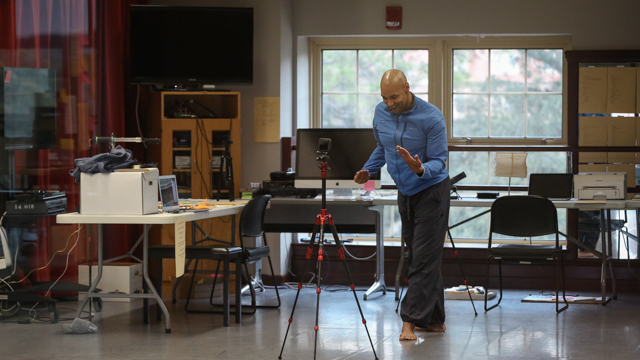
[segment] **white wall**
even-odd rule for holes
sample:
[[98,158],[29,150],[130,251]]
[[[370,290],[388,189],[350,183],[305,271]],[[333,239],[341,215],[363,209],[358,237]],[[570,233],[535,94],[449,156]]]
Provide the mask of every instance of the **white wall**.
[[[380,35],[415,34],[426,35],[459,34],[569,34],[573,36],[574,48],[579,50],[630,49],[640,49],[640,34],[638,30],[640,19],[640,0],[538,0],[534,1],[492,0],[332,0],[315,1],[311,0],[294,1],[294,36],[345,35]],[[401,30],[386,30],[385,25],[385,10],[386,6],[403,6],[403,22]]]

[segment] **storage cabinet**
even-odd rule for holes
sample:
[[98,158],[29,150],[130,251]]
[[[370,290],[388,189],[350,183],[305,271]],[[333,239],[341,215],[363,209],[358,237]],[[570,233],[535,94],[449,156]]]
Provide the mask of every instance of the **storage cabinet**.
[[163,111],[161,118],[162,129],[161,142],[162,150],[160,168],[161,175],[176,175],[180,198],[230,199],[230,190],[233,190],[233,198],[238,198],[240,183],[240,94],[231,92],[162,92],[160,106]]
[[591,171],[622,171],[627,173],[627,187],[629,193],[637,193],[639,189],[635,168],[640,159],[640,123],[638,116],[640,104],[640,73],[638,69],[640,62],[640,51],[566,51],[568,67],[568,99],[569,145],[576,150],[573,157],[573,168],[580,172]]
[[[176,175],[179,198],[206,199],[229,199],[232,190],[234,199],[239,199],[239,192],[241,181],[240,166],[241,136],[240,117],[240,92],[165,91],[152,93],[149,111],[152,117],[148,130],[151,136],[161,138],[161,145],[149,149],[152,159],[158,159],[159,163],[160,175]],[[197,224],[213,238],[227,241],[231,241],[231,221],[226,217],[198,221]],[[152,243],[174,244],[174,226],[166,225],[155,231],[155,237],[161,240],[152,239]],[[163,265],[166,270],[163,275],[166,282],[174,275],[174,260],[165,259]],[[191,242],[191,227],[187,226],[187,243]],[[203,268],[210,269],[216,267],[210,264]],[[199,240],[203,237],[198,233],[195,240]]]

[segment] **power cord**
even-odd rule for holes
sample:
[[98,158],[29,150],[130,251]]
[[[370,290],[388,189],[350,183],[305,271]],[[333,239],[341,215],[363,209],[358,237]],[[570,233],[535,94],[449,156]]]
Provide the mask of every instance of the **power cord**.
[[[51,290],[60,280],[66,273],[69,263],[69,258],[71,253],[77,245],[79,242],[80,233],[79,233],[82,227],[81,223],[77,230],[69,236],[67,240],[67,244],[70,237],[75,233],[77,233],[77,237],[75,242],[67,254],[66,260],[65,267],[62,273],[49,288],[46,292],[44,296],[46,297],[50,294]],[[29,316],[31,313],[39,303],[38,301],[29,311]],[[66,246],[65,244],[65,248],[66,250]]]
[[[135,107],[135,115],[137,127],[141,138],[144,138],[141,128],[140,123],[138,111],[139,109],[140,89],[140,85],[137,85],[137,91]],[[146,142],[142,142],[143,146],[147,149],[147,144]]]
[[[8,283],[15,284],[20,283],[24,281],[35,271],[43,270],[44,269],[49,266],[57,254],[65,251],[66,250],[69,243],[69,239],[75,234],[78,233],[78,237],[75,244],[73,246],[70,251],[77,245],[79,238],[79,231],[81,230],[82,226],[83,225],[79,225],[78,229],[72,233],[71,233],[67,239],[65,246],[62,250],[58,250],[54,253],[50,259],[47,264],[39,268],[31,270],[31,271],[20,280],[16,281],[11,281]],[[67,254],[67,261],[68,263],[68,258],[69,254]],[[66,272],[66,267],[65,270]]]

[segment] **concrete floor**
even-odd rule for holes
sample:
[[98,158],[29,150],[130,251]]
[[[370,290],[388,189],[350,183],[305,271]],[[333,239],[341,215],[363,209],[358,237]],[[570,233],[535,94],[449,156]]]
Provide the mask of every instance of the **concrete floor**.
[[[530,293],[523,291],[507,291],[501,306],[485,314],[480,301],[476,302],[477,318],[469,301],[451,300],[446,302],[447,320],[446,333],[418,333],[418,341],[398,342],[401,324],[393,294],[371,296],[367,301],[361,300],[363,292],[357,292],[378,359],[640,359],[640,295],[623,294],[603,308],[600,304],[574,304],[557,316],[553,304],[527,303],[519,301]],[[61,324],[72,322],[68,320],[55,324],[44,322],[18,324],[17,320],[25,316],[0,321],[0,349],[1,359],[230,359],[278,359],[296,291],[284,289],[281,293],[284,302],[280,309],[259,309],[256,315],[245,315],[241,324],[231,323],[230,327],[222,327],[222,315],[186,314],[180,300],[176,306],[166,301],[171,313],[172,334],[165,334],[163,321],[144,325],[142,321],[141,299],[130,303],[105,302],[103,309],[94,319],[99,333],[86,335],[68,335],[61,332]],[[375,359],[352,293],[345,291],[331,291],[327,288],[321,293],[317,359]],[[304,288],[301,293],[282,359],[312,359],[314,354],[314,331],[316,296],[314,288]],[[61,318],[74,318],[78,302],[60,302]],[[273,289],[259,296],[261,301],[271,300]],[[198,300],[195,304],[204,308],[206,300]]]

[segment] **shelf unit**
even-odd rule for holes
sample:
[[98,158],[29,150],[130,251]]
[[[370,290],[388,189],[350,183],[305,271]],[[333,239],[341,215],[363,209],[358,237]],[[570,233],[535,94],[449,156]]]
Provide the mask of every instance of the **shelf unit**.
[[[568,106],[569,146],[575,150],[572,165],[574,169],[592,171],[624,171],[632,173],[628,182],[628,193],[637,193],[640,189],[637,185],[638,179],[632,180],[635,176],[635,164],[640,162],[640,151],[638,135],[638,114],[640,105],[636,100],[635,108],[630,111],[611,111],[611,95],[606,92],[609,87],[605,88],[604,101],[601,94],[592,94],[592,98],[585,99],[585,86],[599,87],[597,75],[588,80],[584,78],[586,69],[592,70],[617,69],[624,68],[635,74],[635,79],[627,79],[634,83],[633,89],[634,93],[626,95],[638,99],[637,71],[640,66],[640,50],[614,50],[612,51],[567,51],[565,55],[568,65]],[[613,119],[619,122],[634,122],[630,117],[610,117],[618,113],[632,114],[635,119],[635,131],[636,142],[632,144],[628,142],[613,143],[610,134],[606,134],[607,128],[606,119]],[[590,145],[584,143],[585,135],[584,131],[589,122],[603,128],[602,139],[598,144]],[[598,102],[600,106],[584,106],[587,100]],[[592,84],[583,83],[581,89],[581,71],[583,76],[583,82],[591,80]],[[613,94],[618,99],[625,94]],[[594,136],[598,134],[598,130],[591,130]],[[582,142],[580,131],[582,121]]]
[[[175,175],[180,198],[206,199],[230,199],[229,174],[223,161],[225,153],[225,143],[229,143],[228,152],[232,165],[234,198],[238,200],[241,181],[241,140],[240,105],[241,97],[239,92],[173,91],[152,92],[149,110],[150,118],[147,130],[150,136],[162,138],[160,147],[149,148],[151,158],[159,162],[160,175]],[[227,218],[217,219],[197,221],[196,223],[212,237],[229,242],[231,235],[231,223]],[[174,227],[170,225],[163,225],[159,233],[154,234],[161,239],[160,244],[174,244]],[[170,270],[163,272],[165,282],[174,276],[175,265],[173,259],[164,259],[164,268]],[[191,242],[191,228],[187,227],[187,243]],[[211,264],[199,269],[215,269]],[[195,240],[199,240],[203,237],[198,233]]]

